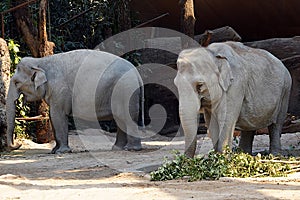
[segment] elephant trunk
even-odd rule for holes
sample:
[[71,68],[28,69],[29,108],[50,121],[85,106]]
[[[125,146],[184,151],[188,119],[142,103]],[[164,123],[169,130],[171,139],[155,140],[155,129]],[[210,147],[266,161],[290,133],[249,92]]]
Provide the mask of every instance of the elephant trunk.
[[[186,103],[190,104],[186,100],[185,103],[179,103],[181,104],[180,107],[179,113],[182,127],[184,131],[185,139],[185,155],[192,158],[193,157],[194,157],[196,149],[197,138],[198,120],[198,113],[196,109],[191,109],[192,106],[191,105],[187,105]],[[193,108],[195,108],[194,105]]]
[[185,155],[189,157],[194,157],[196,149],[197,137],[197,133],[199,118],[200,100],[199,100],[197,95],[191,85],[187,83],[185,85],[184,81],[180,81],[177,83],[175,83],[177,86],[179,94],[179,113],[182,127],[184,132],[185,138]]
[[7,144],[8,150],[15,150],[19,148],[20,148],[21,145],[19,144],[14,144],[14,136],[15,120],[15,116],[16,108],[15,101],[18,99],[19,95],[15,85],[12,80],[11,80],[7,98],[6,106],[7,124]]

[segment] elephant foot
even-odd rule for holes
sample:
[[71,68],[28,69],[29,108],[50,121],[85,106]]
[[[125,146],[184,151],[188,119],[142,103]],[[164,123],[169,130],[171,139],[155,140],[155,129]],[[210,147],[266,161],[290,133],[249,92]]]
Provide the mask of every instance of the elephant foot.
[[137,145],[126,145],[124,148],[124,150],[129,151],[141,151],[142,149],[142,148],[141,144]]
[[120,140],[118,137],[115,143],[112,148],[112,150],[117,151],[119,151],[124,150],[124,146],[125,147],[127,143],[127,139],[121,138]]
[[142,150],[141,139],[130,135],[128,135],[127,138],[127,143],[124,147],[123,149],[127,151],[138,151]]
[[72,152],[70,147],[68,146],[64,146],[62,147],[56,148],[56,147],[52,149],[51,153],[53,154],[57,154],[70,153]]
[[118,145],[113,145],[112,150],[115,151],[123,151],[121,150],[130,151],[138,151],[142,150],[142,146],[140,145],[131,146],[127,145],[123,147],[117,146]]
[[124,149],[124,147],[122,146],[117,145],[113,145],[112,150],[115,151],[120,151]]
[[282,155],[282,151],[279,149],[271,149],[270,148],[269,153],[275,156],[279,156]]
[[123,150],[130,151],[138,151],[142,150],[141,140],[138,138],[130,136],[127,136],[127,138],[117,138],[116,143],[113,145],[112,150],[119,151]]
[[18,144],[18,143],[14,145],[10,145],[7,147],[7,151],[11,151],[19,149],[22,145],[23,144]]

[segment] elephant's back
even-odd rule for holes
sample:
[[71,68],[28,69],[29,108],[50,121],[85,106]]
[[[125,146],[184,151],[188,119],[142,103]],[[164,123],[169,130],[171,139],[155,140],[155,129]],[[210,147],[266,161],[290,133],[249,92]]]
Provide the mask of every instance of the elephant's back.
[[[137,72],[134,66],[129,62],[117,56],[104,52],[92,50],[85,56],[74,77],[73,94],[73,111],[74,115],[83,118],[87,118],[100,119],[103,117],[107,117],[112,114],[111,107],[111,100],[113,92],[116,90],[116,85],[119,83],[118,87],[124,87],[133,83],[140,84]],[[126,79],[126,74],[134,74],[134,75]],[[123,95],[120,95],[120,102],[121,104]]]

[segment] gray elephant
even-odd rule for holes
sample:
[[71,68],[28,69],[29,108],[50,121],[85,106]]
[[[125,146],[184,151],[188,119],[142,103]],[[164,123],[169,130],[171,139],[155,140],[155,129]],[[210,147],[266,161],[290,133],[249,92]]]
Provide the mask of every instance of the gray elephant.
[[180,117],[185,136],[185,154],[190,157],[194,157],[196,146],[196,138],[199,112],[204,112],[205,121],[208,128],[208,133],[212,140],[215,151],[222,152],[226,146],[232,147],[233,132],[235,128],[241,131],[240,148],[246,152],[252,153],[252,146],[255,130],[268,126],[270,133],[270,153],[275,154],[280,153],[281,148],[280,139],[282,126],[285,119],[287,110],[291,85],[291,78],[289,73],[282,62],[265,50],[251,48],[237,42],[226,42],[224,43],[214,43],[205,48],[203,47],[185,50],[180,53],[177,61],[178,71],[174,81],[179,93],[179,103]]
[[101,120],[108,120],[114,118],[117,122],[118,127],[116,139],[113,149],[141,150],[141,140],[138,136],[138,128],[137,124],[143,126],[143,118],[140,114],[143,108],[143,93],[142,81],[135,67],[127,61],[114,55],[104,52],[92,50],[77,50],[41,58],[33,58],[29,57],[23,58],[18,65],[15,73],[11,79],[8,93],[7,104],[7,145],[10,150],[18,149],[20,145],[13,142],[13,134],[15,123],[15,102],[22,93],[26,101],[30,102],[44,99],[49,106],[50,110],[50,117],[54,132],[56,144],[51,153],[63,153],[72,151],[68,145],[68,120],[67,116],[71,115],[77,118],[94,121]]

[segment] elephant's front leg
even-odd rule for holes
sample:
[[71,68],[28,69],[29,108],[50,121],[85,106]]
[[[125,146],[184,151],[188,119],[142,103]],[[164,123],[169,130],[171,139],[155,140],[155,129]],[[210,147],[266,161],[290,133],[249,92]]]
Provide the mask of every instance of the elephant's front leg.
[[55,106],[50,106],[50,116],[52,124],[54,130],[54,134],[56,143],[56,146],[52,149],[51,153],[67,153],[72,151],[68,145],[68,119],[67,117],[61,109],[55,108]]
[[224,152],[224,151],[227,146],[231,149],[232,147],[233,133],[235,128],[236,122],[230,117],[226,117],[224,121],[220,120],[220,118],[218,118],[212,117],[209,129],[212,130],[211,136],[214,148],[215,151],[220,152]]
[[223,152],[227,146],[228,146],[231,151],[232,148],[233,134],[235,126],[235,123],[230,122],[226,124],[225,124],[223,128],[220,133],[218,142],[215,146],[215,150],[219,152]]
[[216,118],[219,129],[218,138],[219,136],[218,141],[214,146],[215,150],[219,152],[224,152],[224,151],[227,145],[231,151],[232,147],[233,137],[234,130],[240,114],[243,100],[243,96],[238,96],[231,94],[227,94],[226,93],[227,97],[223,99],[220,103],[219,107],[216,108],[215,113]]

